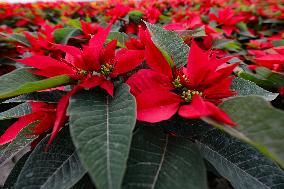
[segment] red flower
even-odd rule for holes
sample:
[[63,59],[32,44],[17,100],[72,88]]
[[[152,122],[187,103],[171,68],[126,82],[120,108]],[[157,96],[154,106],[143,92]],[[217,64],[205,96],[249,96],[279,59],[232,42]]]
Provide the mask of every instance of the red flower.
[[35,55],[44,55],[49,51],[54,50],[53,47],[52,43],[54,43],[54,37],[52,34],[54,30],[62,27],[61,25],[53,26],[55,27],[50,26],[46,23],[43,23],[40,25],[41,27],[37,33],[37,36],[34,36],[27,32],[24,32],[24,34],[26,38],[29,42],[31,46],[29,47],[19,45],[18,48],[23,51],[28,51]]
[[125,42],[125,46],[129,49],[136,50],[143,50],[143,51],[145,50],[145,46],[144,41],[145,41],[144,37],[145,35],[145,31],[143,30],[141,25],[139,25],[138,28],[138,38],[129,37],[129,39]]
[[221,9],[218,11],[218,15],[216,15],[213,13],[212,12],[209,16],[211,20],[215,20],[221,27],[224,32],[229,36],[231,35],[232,31],[236,29],[236,28],[235,24],[242,21],[245,18],[242,16],[236,16],[235,17],[234,12],[231,8],[227,7],[228,8]]
[[117,41],[115,40],[109,42],[104,48],[104,44],[111,26],[108,27],[97,32],[90,40],[88,46],[84,46],[82,50],[73,46],[63,45],[55,45],[57,49],[59,49],[66,53],[65,59],[57,60],[47,56],[32,56],[18,61],[24,64],[37,68],[33,73],[39,75],[47,77],[51,77],[64,74],[68,75],[75,80],[80,80],[79,84],[77,85],[59,101],[57,109],[55,124],[53,130],[50,140],[51,142],[56,134],[64,123],[66,119],[65,113],[69,103],[69,98],[75,93],[83,88],[91,88],[99,86],[107,91],[112,97],[114,86],[111,79],[130,71],[139,65],[144,60],[144,51],[123,49],[116,51]]
[[267,52],[263,51],[261,52],[263,53],[258,53],[258,51],[250,51],[251,55],[253,52],[256,57],[256,58],[253,59],[258,66],[263,66],[275,71],[279,72],[283,72],[284,70],[284,46],[278,46],[280,47],[275,47],[268,50]]
[[188,13],[187,15],[189,18],[183,21],[179,21],[178,23],[173,23],[167,24],[164,28],[168,30],[187,30],[187,29],[191,30],[196,28],[199,27],[203,26],[203,24],[198,13],[192,12],[193,13]]
[[89,23],[82,20],[80,21],[83,33],[87,36],[89,35],[93,35],[97,33],[98,31],[104,29],[101,26],[96,23]]
[[145,12],[145,14],[144,18],[146,18],[150,23],[155,24],[159,19],[162,14],[160,13],[162,12],[158,11],[160,10],[154,7],[152,7],[148,8]]
[[130,10],[130,7],[127,6],[120,3],[116,3],[114,7],[112,9],[108,10],[106,14],[107,16],[111,16],[113,20],[115,20],[119,18],[122,18],[127,15],[127,14]]
[[30,135],[38,135],[42,134],[53,127],[55,121],[56,107],[55,105],[41,102],[30,102],[30,103],[32,107],[32,113],[24,116],[21,116],[14,124],[10,126],[0,138],[0,145],[2,145],[10,142],[15,139],[18,134],[22,129],[30,124],[38,121],[37,125],[33,127],[30,129],[31,131]]
[[217,59],[214,57],[210,57],[208,52],[203,52],[193,41],[189,54],[187,68],[181,68],[177,70],[171,68],[160,51],[155,46],[148,36],[145,55],[147,63],[151,69],[143,69],[138,72],[128,79],[127,83],[131,86],[131,92],[136,96],[137,106],[137,119],[142,121],[153,122],[157,122],[168,119],[176,113],[185,118],[196,119],[196,118],[209,117],[229,125],[234,125],[234,122],[230,119],[226,113],[219,109],[216,105],[220,103],[222,99],[234,95],[234,92],[230,90],[230,88],[232,77],[228,77],[237,65],[238,64],[228,65],[224,64],[232,57],[221,59]]

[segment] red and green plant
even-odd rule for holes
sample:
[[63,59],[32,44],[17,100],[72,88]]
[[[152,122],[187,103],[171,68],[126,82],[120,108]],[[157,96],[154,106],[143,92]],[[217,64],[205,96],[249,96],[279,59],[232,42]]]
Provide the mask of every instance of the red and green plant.
[[124,188],[149,188],[153,189],[168,188],[189,188],[200,189],[213,188],[211,176],[225,179],[230,188],[259,188],[263,189],[284,187],[284,124],[284,4],[280,1],[245,0],[235,1],[214,0],[176,1],[164,0],[160,1],[114,1],[83,3],[67,2],[20,4],[0,3],[0,109],[0,168],[22,151],[28,151],[17,163],[4,184],[4,188],[54,188],[58,189],[77,188],[117,189]]

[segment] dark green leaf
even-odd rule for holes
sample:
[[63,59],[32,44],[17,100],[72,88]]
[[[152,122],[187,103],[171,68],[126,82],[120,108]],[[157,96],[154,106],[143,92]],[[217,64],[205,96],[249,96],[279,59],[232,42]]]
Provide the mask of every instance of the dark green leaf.
[[215,39],[217,40],[213,40],[212,48],[220,49],[224,48],[227,44],[232,43],[232,40],[228,39]]
[[192,189],[206,189],[207,185],[206,172],[203,160],[195,146],[188,140],[167,135],[162,132],[161,128],[160,129],[157,125],[153,126],[140,127],[137,133],[133,137],[126,175],[125,175],[123,188],[128,189],[174,189],[172,188],[181,189],[185,188]]
[[62,75],[53,77],[52,78],[44,79],[29,72],[30,68],[21,68],[0,77],[0,99],[11,97],[40,90],[56,87],[67,83],[71,81],[70,77],[66,75]]
[[283,46],[284,46],[284,40],[272,40],[272,43],[274,47]]
[[132,11],[131,11],[128,13],[129,19],[137,24],[141,22],[142,17],[144,13],[138,10],[134,10]]
[[262,23],[271,24],[284,24],[284,21],[279,19],[267,19],[263,21],[262,22]]
[[232,82],[231,89],[236,91],[237,92],[237,96],[242,96],[257,95],[262,97],[269,101],[271,101],[275,99],[278,95],[278,93],[273,93],[261,88],[254,83],[250,81],[241,78],[235,77]]
[[55,43],[62,44],[67,44],[69,39],[73,37],[74,37],[78,36],[82,34],[81,30],[77,28],[59,28],[61,29],[56,29],[53,33]]
[[192,37],[202,37],[207,36],[205,32],[205,28],[204,27],[200,27],[194,30],[175,30],[175,31],[181,38],[185,38],[189,36]]
[[29,42],[24,35],[20,34],[9,34],[1,32],[0,31],[0,35],[2,35],[8,38],[9,39],[16,41],[20,43],[21,43],[26,46],[30,46],[30,43]]
[[95,189],[94,184],[93,184],[91,179],[89,175],[87,174],[85,174],[85,176],[70,189]]
[[247,25],[246,23],[242,22],[238,22],[236,25],[236,27],[240,29],[242,31],[247,31],[248,30]]
[[49,146],[48,151],[44,150],[46,146],[49,139],[49,136],[48,136],[40,142],[31,154],[24,166],[17,180],[15,187],[17,189],[32,189],[36,188],[47,189],[68,189],[76,183],[85,175],[86,171],[82,166],[78,157],[69,134],[68,127],[61,130],[51,145]]
[[73,96],[70,101],[70,105],[68,109],[68,113],[70,116],[70,127],[73,140],[83,164],[99,189],[104,189],[111,188],[116,189],[120,188],[125,170],[132,136],[132,131],[136,121],[136,106],[134,97],[130,94],[128,86],[124,84],[115,90],[115,94],[113,98],[103,93],[88,91],[81,92]]
[[4,187],[5,188],[13,189],[18,177],[24,165],[30,154],[30,153],[31,152],[27,153],[22,157],[21,157],[12,170],[9,175],[5,182]]
[[236,122],[238,126],[234,127],[225,127],[225,131],[238,138],[253,145],[257,148],[263,153],[271,158],[284,167],[284,145],[283,147],[284,139],[284,112],[274,108],[267,102],[263,98],[255,96],[249,96],[245,97],[236,97],[226,101],[221,104],[221,108]]
[[32,112],[32,108],[30,104],[28,103],[23,103],[21,104],[20,104],[6,111],[0,113],[0,120],[16,118],[29,114]]
[[279,88],[284,86],[284,75],[277,73],[273,72],[267,68],[262,67],[258,67],[255,71],[257,73],[246,72],[242,71],[238,73],[239,77],[249,80],[255,83],[260,86],[264,87],[265,88]]
[[35,92],[27,94],[24,94],[7,100],[2,103],[20,102],[33,101],[50,102],[58,102],[66,93],[66,92],[58,90],[53,90],[53,91]]
[[175,120],[167,122],[164,128],[173,132],[173,129],[178,136],[187,137],[196,142],[196,144],[204,158],[210,162],[217,170],[221,175],[230,181],[234,188],[239,189],[279,189],[284,187],[284,172],[270,160],[253,147],[234,138],[228,134],[200,120],[183,120],[179,118]]
[[187,60],[189,51],[190,48],[183,41],[178,35],[178,34],[172,31],[166,30],[161,27],[157,25],[155,25],[145,22],[147,27],[149,30],[151,34],[153,42],[154,42],[157,47],[162,49],[163,50],[172,57],[177,67],[181,67],[187,64]]

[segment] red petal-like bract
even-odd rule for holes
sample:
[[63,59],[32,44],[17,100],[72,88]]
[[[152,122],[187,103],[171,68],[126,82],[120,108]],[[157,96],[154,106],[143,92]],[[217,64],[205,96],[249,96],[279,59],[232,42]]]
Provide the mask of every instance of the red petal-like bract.
[[100,49],[104,46],[103,45],[107,38],[109,32],[111,28],[112,24],[109,24],[108,27],[100,30],[91,38],[89,42],[89,46],[95,47]]
[[283,55],[281,54],[267,54],[269,55],[265,55],[258,58],[255,58],[256,63],[262,66],[270,68],[273,68],[273,65],[276,64],[282,64],[283,66],[284,62],[284,53]]
[[164,120],[166,120],[173,116],[177,111],[182,100],[179,96],[174,93],[164,90],[155,89],[151,89],[143,92],[137,96],[136,95],[137,107],[137,119],[143,121],[152,122],[150,123],[158,122]]
[[31,131],[32,132],[27,135],[37,135],[41,134],[45,132],[53,126],[55,118],[55,112],[54,105],[41,102],[29,102],[32,107],[32,113],[27,115],[21,116],[14,124],[10,126],[0,138],[0,145],[2,145],[10,142],[14,139],[15,139],[19,132],[25,127],[31,124],[32,123],[39,121],[39,123],[30,129]]
[[19,118],[19,120],[14,123],[14,124],[10,126],[0,138],[0,145],[3,145],[10,142],[14,139],[15,139],[18,134],[23,128],[27,126],[31,123],[36,121],[38,117],[38,113],[34,114],[30,114]]
[[48,56],[44,56],[34,55],[35,56],[31,56],[24,59],[16,60],[19,62],[28,66],[30,66],[39,69],[39,70],[34,71],[34,73],[47,77],[51,77],[59,75],[64,75],[64,74],[68,75],[72,77],[74,74],[74,70],[69,66],[63,63]]
[[227,114],[218,108],[213,104],[209,102],[204,101],[199,95],[194,95],[192,99],[192,101],[189,105],[185,105],[181,106],[178,113],[179,113],[179,115],[185,118],[196,119],[196,118],[209,117],[214,119],[220,122],[222,122],[229,125],[235,125],[235,123],[231,120]]
[[152,41],[149,33],[146,33],[145,36],[145,58],[148,66],[152,69],[156,71],[164,74],[171,78],[172,76],[172,72],[171,68],[169,64],[161,52],[155,45]]
[[82,51],[80,49],[73,46],[65,45],[56,44],[55,47],[60,50],[66,53],[65,58],[70,64],[79,69],[87,70],[86,69],[86,67],[82,58]]
[[215,106],[221,102],[223,98],[226,98],[235,94],[230,88],[232,77],[229,77],[233,70],[238,64],[229,65],[225,63],[232,58],[230,57],[221,59],[217,59],[208,52],[206,52],[199,48],[197,44],[193,40],[188,58],[187,68],[181,68],[177,70],[172,69],[165,59],[165,58],[156,46],[148,38],[148,42],[146,44],[146,51],[145,56],[147,63],[152,70],[141,70],[129,78],[127,82],[131,87],[131,93],[136,96],[137,106],[137,119],[142,121],[153,122],[159,122],[170,118],[178,111],[179,115],[186,118],[193,119],[207,117],[213,118],[216,121],[231,125],[234,125],[233,121],[221,110]]
[[114,67],[113,74],[115,76],[125,73],[132,70],[138,66],[140,65],[144,58],[144,52],[140,50],[131,50],[121,49],[121,50],[117,52],[116,59],[116,63]]
[[171,79],[165,75],[162,74],[158,72],[156,72],[152,70],[147,69],[144,69],[140,70],[135,74],[129,78],[126,82],[130,87],[131,85],[131,92],[135,97],[144,91],[151,89],[157,89],[161,88],[163,89],[170,90],[174,89],[174,88],[171,83]]
[[65,95],[62,97],[58,103],[56,111],[56,117],[54,125],[52,132],[52,133],[48,142],[47,148],[49,146],[54,139],[56,135],[65,122],[67,118],[66,113],[67,108],[69,104],[69,101],[70,97],[78,91],[82,89],[82,87],[78,85],[77,85],[70,91]]

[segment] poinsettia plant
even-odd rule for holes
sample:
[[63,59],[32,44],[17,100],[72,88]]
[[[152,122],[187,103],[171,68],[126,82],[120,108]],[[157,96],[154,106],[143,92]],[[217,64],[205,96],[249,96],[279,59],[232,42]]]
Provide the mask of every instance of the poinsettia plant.
[[158,2],[146,1],[136,2],[56,3],[41,3],[20,5],[14,4],[0,4],[1,43],[0,92],[1,105],[0,120],[0,167],[4,168],[11,159],[20,158],[3,183],[5,188],[54,188],[58,189],[81,188],[115,189],[126,188],[149,188],[153,189],[168,188],[190,188],[199,189],[214,188],[218,179],[224,180],[222,188],[284,188],[284,136],[283,132],[284,46],[283,3],[267,2],[263,5],[259,2],[241,1],[236,2],[218,1],[164,1]]

